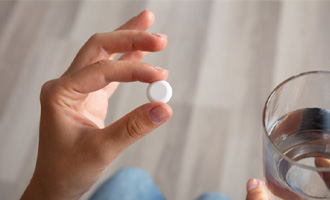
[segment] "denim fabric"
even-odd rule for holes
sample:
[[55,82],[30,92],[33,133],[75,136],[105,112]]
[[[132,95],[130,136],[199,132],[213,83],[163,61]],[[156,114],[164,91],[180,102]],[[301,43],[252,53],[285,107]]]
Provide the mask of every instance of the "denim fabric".
[[[165,200],[165,198],[161,192],[155,184],[151,176],[145,171],[141,169],[137,168],[123,168],[117,172],[99,187],[95,192],[90,198],[90,200]],[[206,193],[202,195],[196,200],[231,200],[226,197],[216,193]]]
[[195,200],[231,200],[231,199],[223,195],[217,193],[209,192],[211,193],[206,193],[202,195],[198,198]]
[[105,182],[100,186],[90,199],[91,200],[165,200],[164,196],[157,187],[151,177],[146,171],[136,168],[123,168],[117,172]]

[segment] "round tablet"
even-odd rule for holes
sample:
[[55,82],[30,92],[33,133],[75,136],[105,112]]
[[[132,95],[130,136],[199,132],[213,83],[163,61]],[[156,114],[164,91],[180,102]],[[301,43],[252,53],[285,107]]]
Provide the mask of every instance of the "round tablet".
[[166,103],[171,99],[172,95],[172,88],[168,82],[166,81],[158,81],[150,84],[149,85],[147,89],[147,98],[148,98],[150,102],[162,102]]

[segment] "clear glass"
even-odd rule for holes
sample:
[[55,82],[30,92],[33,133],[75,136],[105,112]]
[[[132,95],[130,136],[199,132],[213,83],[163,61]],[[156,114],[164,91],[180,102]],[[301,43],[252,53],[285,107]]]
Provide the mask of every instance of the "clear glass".
[[289,200],[303,200],[330,199],[330,111],[330,72],[324,71],[307,72],[291,77],[276,87],[269,97],[265,105],[263,116],[264,134],[263,138],[264,142],[264,180],[267,187],[269,198],[272,200],[282,199]]

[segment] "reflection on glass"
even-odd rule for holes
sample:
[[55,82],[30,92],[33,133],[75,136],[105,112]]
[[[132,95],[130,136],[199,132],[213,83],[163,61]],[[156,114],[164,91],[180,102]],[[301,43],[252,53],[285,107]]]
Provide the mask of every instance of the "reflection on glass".
[[264,139],[264,164],[265,180],[269,193],[270,199],[300,200],[305,199],[330,199],[330,112],[330,72],[307,72],[291,78],[279,85],[271,94],[265,106],[263,120],[265,130]]

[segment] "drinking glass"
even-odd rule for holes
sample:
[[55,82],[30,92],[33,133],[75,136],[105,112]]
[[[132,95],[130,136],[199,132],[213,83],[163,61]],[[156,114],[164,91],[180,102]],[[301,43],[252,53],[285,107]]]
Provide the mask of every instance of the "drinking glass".
[[312,71],[299,74],[288,79],[275,88],[268,98],[264,107],[263,118],[264,133],[263,137],[264,175],[264,180],[266,184],[268,195],[271,200],[283,199],[288,200],[303,200],[330,199],[330,93],[330,72],[326,71]]

